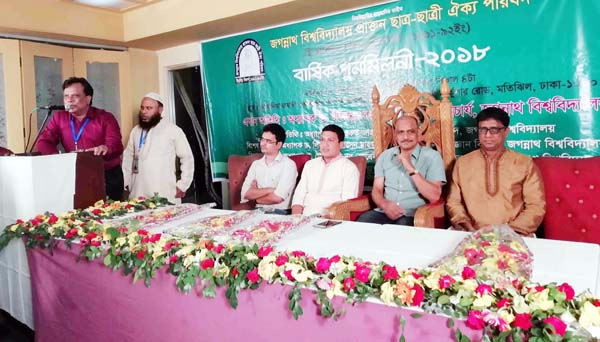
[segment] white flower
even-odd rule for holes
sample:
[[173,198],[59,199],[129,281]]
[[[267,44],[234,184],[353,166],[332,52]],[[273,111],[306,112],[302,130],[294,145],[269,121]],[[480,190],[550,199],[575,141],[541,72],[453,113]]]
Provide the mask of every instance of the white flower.
[[466,279],[460,287],[464,289],[469,291],[474,292],[475,290],[478,286],[477,281],[473,279]]
[[260,276],[264,279],[268,280],[272,280],[273,276],[277,273],[278,269],[274,262],[276,257],[272,255],[268,255],[262,259],[258,265],[258,272]]
[[326,296],[331,300],[334,296],[345,296],[345,294],[342,289],[343,287],[342,283],[336,279],[333,279],[333,287],[326,292]]
[[482,309],[484,308],[488,308],[493,302],[494,301],[494,297],[487,294],[485,294],[482,296],[476,295],[476,299],[473,302],[473,307],[476,308]]
[[252,253],[247,253],[245,256],[248,261],[257,260],[258,258],[258,256],[256,254]]
[[394,297],[394,291],[393,287],[389,281],[382,284],[381,289],[381,294],[380,298],[384,303],[389,305],[389,304],[393,303]]
[[284,266],[285,271],[290,270],[291,274],[296,281],[301,282],[305,282],[309,279],[314,279],[315,275],[309,270],[304,269],[302,266],[288,262]]
[[589,302],[585,302],[581,310],[580,319],[579,317],[579,322],[583,327],[588,328],[593,326],[600,327],[600,307],[595,306]]
[[521,296],[518,295],[513,297],[513,308],[515,312],[520,314],[523,313],[529,313],[531,312],[531,308],[529,306],[525,301],[525,299]]
[[537,310],[548,311],[554,308],[554,302],[548,299],[549,289],[545,289],[539,292],[533,292],[527,295],[530,302],[529,307],[533,310]]
[[498,315],[508,324],[512,323],[514,320],[515,316],[508,311],[504,309],[502,309],[498,311]]

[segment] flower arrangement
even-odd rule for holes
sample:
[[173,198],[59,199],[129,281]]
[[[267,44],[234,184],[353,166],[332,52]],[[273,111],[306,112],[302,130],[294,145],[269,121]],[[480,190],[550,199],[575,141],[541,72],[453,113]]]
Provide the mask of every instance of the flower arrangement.
[[308,217],[300,215],[293,216],[286,216],[277,218],[265,219],[255,224],[253,224],[248,228],[241,228],[233,231],[231,235],[233,239],[246,243],[255,243],[259,245],[272,244],[279,240],[283,235],[300,226],[309,222],[310,220]]
[[514,279],[530,279],[532,271],[533,256],[522,238],[507,225],[501,226],[488,226],[477,231],[465,238],[448,256],[433,264],[432,267],[440,268],[451,274],[459,274],[467,266],[477,272],[480,280],[490,280],[499,286],[509,283]]
[[206,217],[179,227],[172,228],[165,231],[166,233],[180,237],[197,237],[212,238],[229,230],[235,225],[248,219],[256,215],[256,211],[242,210],[230,214],[210,216],[211,217]]
[[154,209],[150,209],[146,210],[107,221],[104,222],[109,225],[118,226],[125,224],[126,222],[135,220],[139,226],[147,228],[158,225],[164,224],[171,221],[177,220],[202,211],[203,207],[199,205],[190,203],[185,203],[183,204],[171,205]]
[[[50,214],[40,215],[27,221],[20,221],[8,227],[0,237],[0,241],[25,237],[29,246],[49,248],[60,239],[68,245],[76,239],[82,244],[81,257],[91,260],[102,258],[105,266],[133,276],[133,282],[143,279],[148,287],[157,271],[164,268],[176,278],[176,285],[182,292],[189,292],[194,288],[201,288],[204,297],[216,297],[215,287],[226,286],[226,297],[232,307],[238,307],[237,296],[241,290],[254,289],[266,283],[284,283],[293,285],[289,295],[289,307],[294,317],[298,318],[303,312],[300,303],[302,286],[315,289],[316,302],[322,316],[338,318],[344,314],[341,308],[334,307],[331,300],[335,296],[344,296],[348,303],[359,303],[369,298],[378,298],[385,304],[414,308],[464,319],[470,328],[483,330],[486,341],[592,341],[590,333],[600,328],[600,301],[587,293],[576,295],[569,284],[534,284],[523,278],[516,278],[502,287],[487,279],[482,268],[477,270],[469,265],[463,266],[459,273],[445,268],[435,268],[399,270],[384,262],[374,263],[347,256],[312,257],[301,251],[276,251],[271,247],[237,243],[226,245],[202,238],[178,238],[161,234],[152,234],[142,228],[134,232],[126,227],[110,227],[96,219],[82,220],[81,216],[95,211],[86,209],[83,214],[74,211],[60,216]],[[146,207],[163,205],[163,201],[155,200],[140,206]],[[457,342],[469,340],[457,329],[455,335]],[[97,215],[112,216],[112,211],[107,209]],[[495,256],[484,255],[480,264],[486,264],[486,258]],[[492,244],[498,243],[492,238],[484,238]],[[124,205],[115,205],[115,210],[120,210]],[[452,327],[452,319],[448,319],[448,327]]]

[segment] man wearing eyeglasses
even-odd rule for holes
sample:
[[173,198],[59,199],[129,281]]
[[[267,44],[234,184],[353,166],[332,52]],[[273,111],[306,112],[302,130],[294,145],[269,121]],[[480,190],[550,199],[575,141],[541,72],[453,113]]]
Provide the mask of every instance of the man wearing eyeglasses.
[[243,183],[241,193],[241,204],[251,200],[256,201],[257,207],[261,207],[271,212],[278,214],[290,214],[290,203],[297,177],[297,168],[295,163],[291,159],[280,152],[286,138],[286,134],[283,127],[274,123],[264,126],[260,140],[260,147],[263,154],[262,158],[253,162]]
[[477,120],[480,149],[458,158],[454,167],[449,195],[447,199],[447,207],[452,225],[455,229],[471,231],[490,225],[507,224],[518,233],[527,236],[534,235],[545,214],[545,198],[543,184],[539,170],[530,157],[506,148],[504,143],[509,133],[509,115],[501,108],[489,107],[478,113]]
[[320,149],[321,156],[307,162],[304,167],[300,181],[295,191],[292,204],[292,214],[298,214],[311,215],[315,214],[324,215],[331,204],[356,197],[358,194],[360,173],[352,161],[341,155],[345,133],[341,127],[332,124],[324,127],[321,134]]

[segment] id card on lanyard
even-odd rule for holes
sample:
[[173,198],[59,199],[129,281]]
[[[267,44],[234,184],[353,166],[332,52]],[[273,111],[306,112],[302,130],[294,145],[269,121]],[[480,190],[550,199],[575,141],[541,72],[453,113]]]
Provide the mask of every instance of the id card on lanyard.
[[139,159],[138,157],[139,153],[145,142],[148,134],[148,131],[146,131],[142,130],[139,140],[138,145],[137,153],[134,153],[133,159],[132,172],[133,173],[135,174],[139,173],[139,164],[138,166]]
[[85,128],[89,122],[90,118],[88,117],[85,119],[79,130],[77,134],[75,133],[75,129],[74,120],[72,116],[70,118],[70,125],[72,136],[74,142],[75,152],[79,151],[78,150],[78,142],[80,139]]

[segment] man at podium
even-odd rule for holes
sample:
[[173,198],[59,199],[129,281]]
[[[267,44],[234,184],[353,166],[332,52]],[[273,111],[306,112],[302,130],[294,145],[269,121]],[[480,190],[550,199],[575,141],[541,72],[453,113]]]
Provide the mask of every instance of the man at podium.
[[121,200],[124,186],[123,175],[121,167],[121,155],[123,151],[122,139],[118,123],[113,114],[91,106],[93,95],[93,88],[85,78],[71,77],[63,82],[63,98],[65,110],[56,111],[40,136],[34,149],[43,154],[53,154],[58,153],[57,145],[61,142],[66,152],[93,151],[95,155],[103,156],[105,172],[106,195],[112,200]]

